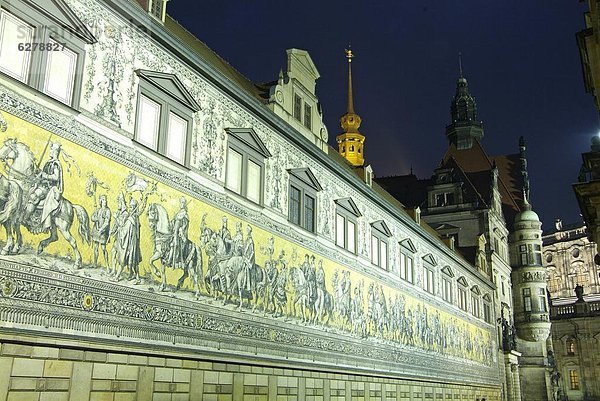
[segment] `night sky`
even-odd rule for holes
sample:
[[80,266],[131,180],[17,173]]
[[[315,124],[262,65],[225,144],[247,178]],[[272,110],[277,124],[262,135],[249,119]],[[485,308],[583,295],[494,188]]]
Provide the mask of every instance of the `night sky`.
[[377,176],[409,173],[411,168],[420,179],[429,177],[447,149],[445,127],[450,121],[449,109],[458,74],[458,53],[462,51],[464,73],[478,106],[478,118],[484,122],[485,134],[482,142],[489,155],[517,153],[519,135],[527,139],[532,202],[546,229],[552,228],[557,217],[567,223],[578,221],[580,212],[571,185],[576,181],[581,162],[581,153],[589,150],[591,137],[599,131],[600,126],[591,95],[585,92],[575,33],[584,28],[585,4],[576,0],[498,1],[487,0],[383,1],[272,1],[172,0],[167,5],[170,14],[243,74],[255,82],[275,81],[280,68],[286,68],[286,49],[294,47],[309,51],[321,75],[316,87],[332,145],[340,131],[338,119],[345,112],[347,72],[344,50],[350,43],[356,56],[353,63],[355,109],[363,121],[361,132],[366,136],[365,153]]

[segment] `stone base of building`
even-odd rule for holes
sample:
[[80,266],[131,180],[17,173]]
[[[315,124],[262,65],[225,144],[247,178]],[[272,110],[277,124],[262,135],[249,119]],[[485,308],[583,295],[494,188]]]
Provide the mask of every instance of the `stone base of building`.
[[206,358],[175,353],[154,352],[143,347],[124,349],[91,342],[67,344],[63,341],[1,334],[0,339],[0,400],[100,401],[151,400],[255,401],[280,400],[474,400],[499,401],[501,391],[497,388],[405,380],[392,377],[354,375],[349,373],[312,370],[304,366],[261,363],[252,364]]

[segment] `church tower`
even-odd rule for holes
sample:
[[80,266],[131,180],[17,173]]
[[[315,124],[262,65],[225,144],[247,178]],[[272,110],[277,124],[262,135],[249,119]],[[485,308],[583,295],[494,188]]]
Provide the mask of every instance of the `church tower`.
[[474,97],[469,93],[467,80],[463,77],[462,62],[459,55],[459,76],[455,95],[451,103],[451,124],[446,127],[446,135],[450,143],[455,145],[457,149],[471,149],[474,140],[480,140],[483,136],[483,123],[477,120],[477,106]]
[[547,359],[549,347],[552,343],[547,342],[551,326],[547,298],[546,273],[542,263],[542,238],[541,223],[538,216],[532,209],[529,199],[529,184],[525,152],[526,148],[524,139],[521,137],[519,142],[521,171],[523,179],[523,204],[520,212],[515,216],[513,232],[510,237],[514,310],[514,324],[516,331],[516,350],[521,354],[519,362],[522,396],[524,400],[550,400],[550,382],[547,367]]
[[361,119],[359,115],[355,113],[354,109],[353,98],[352,75],[351,63],[354,56],[351,50],[346,50],[346,57],[348,61],[348,95],[347,112],[340,118],[340,122],[343,132],[336,137],[338,145],[338,150],[341,155],[348,160],[353,167],[362,167],[364,164],[364,144],[365,138],[358,130],[361,124]]

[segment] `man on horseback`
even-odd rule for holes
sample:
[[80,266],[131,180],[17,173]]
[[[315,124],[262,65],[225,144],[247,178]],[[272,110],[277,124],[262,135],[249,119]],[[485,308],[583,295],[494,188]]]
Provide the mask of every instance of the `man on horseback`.
[[173,222],[173,237],[171,243],[171,247],[168,260],[168,264],[174,268],[179,268],[184,269],[185,257],[185,249],[188,239],[189,218],[187,208],[187,201],[183,196],[180,200],[180,209],[174,217]]
[[255,262],[255,247],[254,242],[252,236],[252,227],[249,225],[247,225],[246,234],[246,238],[244,242],[244,247],[243,254],[244,262],[243,263],[245,287],[243,290],[252,291],[252,284],[253,284],[251,276],[254,270]]
[[44,165],[38,176],[38,180],[31,189],[29,198],[25,212],[25,220],[30,219],[35,210],[42,204],[42,211],[40,221],[41,227],[44,231],[50,229],[52,224],[50,217],[59,207],[64,189],[63,172],[59,157],[61,149],[61,145],[57,142],[50,144],[49,159]]

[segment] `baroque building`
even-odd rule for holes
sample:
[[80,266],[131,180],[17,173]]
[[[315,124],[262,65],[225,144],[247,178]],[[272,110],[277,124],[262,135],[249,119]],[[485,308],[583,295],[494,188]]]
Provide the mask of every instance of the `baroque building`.
[[574,224],[564,225],[561,220],[557,220],[554,228],[545,233],[543,239],[543,255],[547,273],[548,291],[551,307],[552,335],[554,353],[553,357],[556,368],[552,375],[552,379],[556,386],[556,399],[583,400],[599,400],[600,390],[597,379],[600,373],[597,357],[597,336],[600,331],[600,303],[597,298],[600,293],[598,284],[599,278],[598,266],[594,261],[597,252],[595,243],[588,241],[586,227],[582,222]]
[[[166,14],[166,0],[0,0],[0,159],[4,162],[0,182],[0,219],[4,227],[0,268],[0,399],[104,400],[289,400],[450,399],[495,401],[518,398],[518,367],[513,350],[508,233],[502,224],[503,186],[489,173],[490,210],[474,214],[487,216],[476,242],[466,245],[478,259],[463,256],[447,234],[440,235],[420,219],[419,209],[407,209],[372,180],[362,155],[351,160],[330,147],[315,86],[320,75],[306,50],[287,51],[287,67],[271,84],[252,83]],[[358,132],[360,121],[353,108],[349,73],[348,113],[343,118],[338,144],[354,142],[354,153],[364,153],[364,136]],[[533,221],[523,218],[533,231],[540,229]],[[456,112],[462,117],[464,109],[459,100]]]
[[[522,137],[519,141],[519,153],[493,157],[488,155],[481,143],[484,134],[483,123],[478,119],[476,102],[470,91],[461,66],[456,91],[450,107],[451,123],[445,128],[449,147],[430,179],[418,179],[414,174],[377,178],[376,181],[406,206],[419,209],[424,220],[474,267],[474,274],[492,281],[494,285],[493,299],[487,298],[494,309],[493,314],[497,316],[498,368],[504,377],[503,398],[509,400],[551,400],[551,385],[548,370],[547,356],[552,345],[546,342],[550,332],[548,307],[545,301],[546,287],[544,270],[541,259],[541,223],[529,203],[529,181],[527,169],[526,144]],[[459,287],[443,288],[446,295],[457,291],[459,307],[476,315],[481,313],[478,288],[459,277]],[[444,287],[449,276],[442,277]]]

